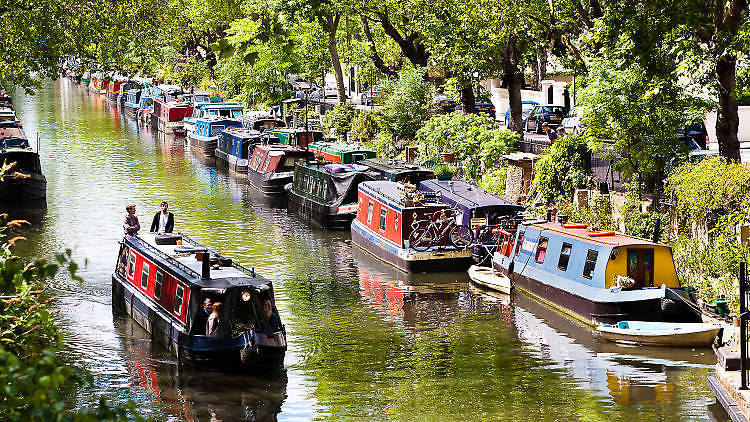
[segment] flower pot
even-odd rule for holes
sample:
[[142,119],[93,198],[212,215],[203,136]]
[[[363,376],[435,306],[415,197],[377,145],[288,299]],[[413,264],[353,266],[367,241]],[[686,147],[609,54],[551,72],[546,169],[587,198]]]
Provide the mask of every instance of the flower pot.
[[453,162],[454,157],[454,153],[442,153],[441,155],[443,159],[444,162],[449,163]]

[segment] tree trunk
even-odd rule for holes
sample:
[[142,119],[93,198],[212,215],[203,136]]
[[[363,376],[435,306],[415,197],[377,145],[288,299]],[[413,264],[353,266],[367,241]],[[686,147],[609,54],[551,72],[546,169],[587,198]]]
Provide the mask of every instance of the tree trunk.
[[429,55],[421,41],[419,34],[415,32],[405,37],[392,25],[386,11],[377,13],[378,21],[380,22],[385,34],[392,38],[398,44],[403,56],[409,59],[412,64],[416,67],[426,67]]
[[716,127],[716,135],[718,142],[720,155],[731,161],[740,162],[738,134],[738,126],[739,124],[737,100],[735,95],[736,71],[736,56],[731,54],[727,54],[717,58],[716,63],[716,77],[718,92],[718,105]]
[[520,71],[516,46],[517,38],[515,34],[510,34],[505,48],[502,54],[503,79],[508,89],[510,114],[510,121],[507,129],[509,129],[523,135],[521,96],[521,88],[523,81],[523,75]]
[[382,59],[379,55],[377,51],[376,46],[371,33],[368,20],[364,15],[361,18],[363,31],[370,51],[370,56],[376,68],[385,74],[389,76],[393,77],[397,76],[397,72],[392,69],[385,64]]
[[338,26],[340,19],[340,15],[327,15],[328,47],[332,65],[336,81],[337,92],[340,105],[346,103],[346,94],[343,75],[343,71],[337,47],[337,41],[336,37]]
[[474,113],[476,109],[476,99],[472,85],[467,86],[462,86],[460,92],[461,96],[461,100],[463,107],[463,113]]

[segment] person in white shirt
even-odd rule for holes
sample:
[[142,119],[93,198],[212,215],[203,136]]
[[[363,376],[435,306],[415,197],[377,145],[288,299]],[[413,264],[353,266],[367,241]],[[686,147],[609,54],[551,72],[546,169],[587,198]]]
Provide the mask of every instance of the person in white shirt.
[[168,212],[168,203],[165,201],[161,201],[161,211],[157,212],[154,216],[151,227],[150,232],[165,233],[172,233],[174,226],[174,216],[172,212]]

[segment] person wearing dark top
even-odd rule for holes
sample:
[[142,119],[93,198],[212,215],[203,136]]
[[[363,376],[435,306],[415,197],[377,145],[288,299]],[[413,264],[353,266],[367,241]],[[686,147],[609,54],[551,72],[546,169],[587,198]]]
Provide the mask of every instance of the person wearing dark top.
[[552,144],[557,140],[558,136],[557,132],[553,129],[549,127],[547,123],[543,123],[542,126],[542,130],[547,134],[550,144]]
[[167,233],[172,233],[174,226],[174,216],[172,212],[168,212],[168,204],[166,201],[162,201],[160,207],[161,205],[161,211],[157,212],[154,216],[150,230],[150,232]]
[[282,325],[279,317],[277,313],[273,309],[272,303],[271,303],[270,299],[265,299],[263,303],[263,310],[268,320],[272,333],[276,333],[277,332],[282,331]]
[[137,235],[139,230],[140,230],[140,226],[138,218],[135,214],[136,208],[135,204],[130,204],[126,205],[126,210],[128,213],[125,217],[123,223],[124,235]]
[[209,315],[211,314],[213,302],[211,298],[205,298],[204,300],[203,307],[197,313],[193,327],[195,327],[192,334],[205,334],[206,324]]

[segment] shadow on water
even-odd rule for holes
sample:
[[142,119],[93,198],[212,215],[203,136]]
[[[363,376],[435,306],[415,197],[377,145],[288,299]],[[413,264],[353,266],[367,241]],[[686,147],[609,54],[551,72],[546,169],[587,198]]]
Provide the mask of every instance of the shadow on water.
[[181,368],[168,350],[151,341],[149,335],[131,319],[126,317],[115,317],[115,329],[125,348],[130,385],[146,392],[163,412],[173,415],[183,420],[191,422],[220,420],[226,422],[232,421],[263,422],[276,421],[286,397],[287,379],[286,371],[260,376],[202,372]]
[[10,202],[0,201],[0,213],[4,213],[8,214],[8,221],[16,219],[22,220],[26,220],[35,225],[42,223],[44,218],[47,213],[47,203],[45,198],[41,200],[25,201],[14,201]]

